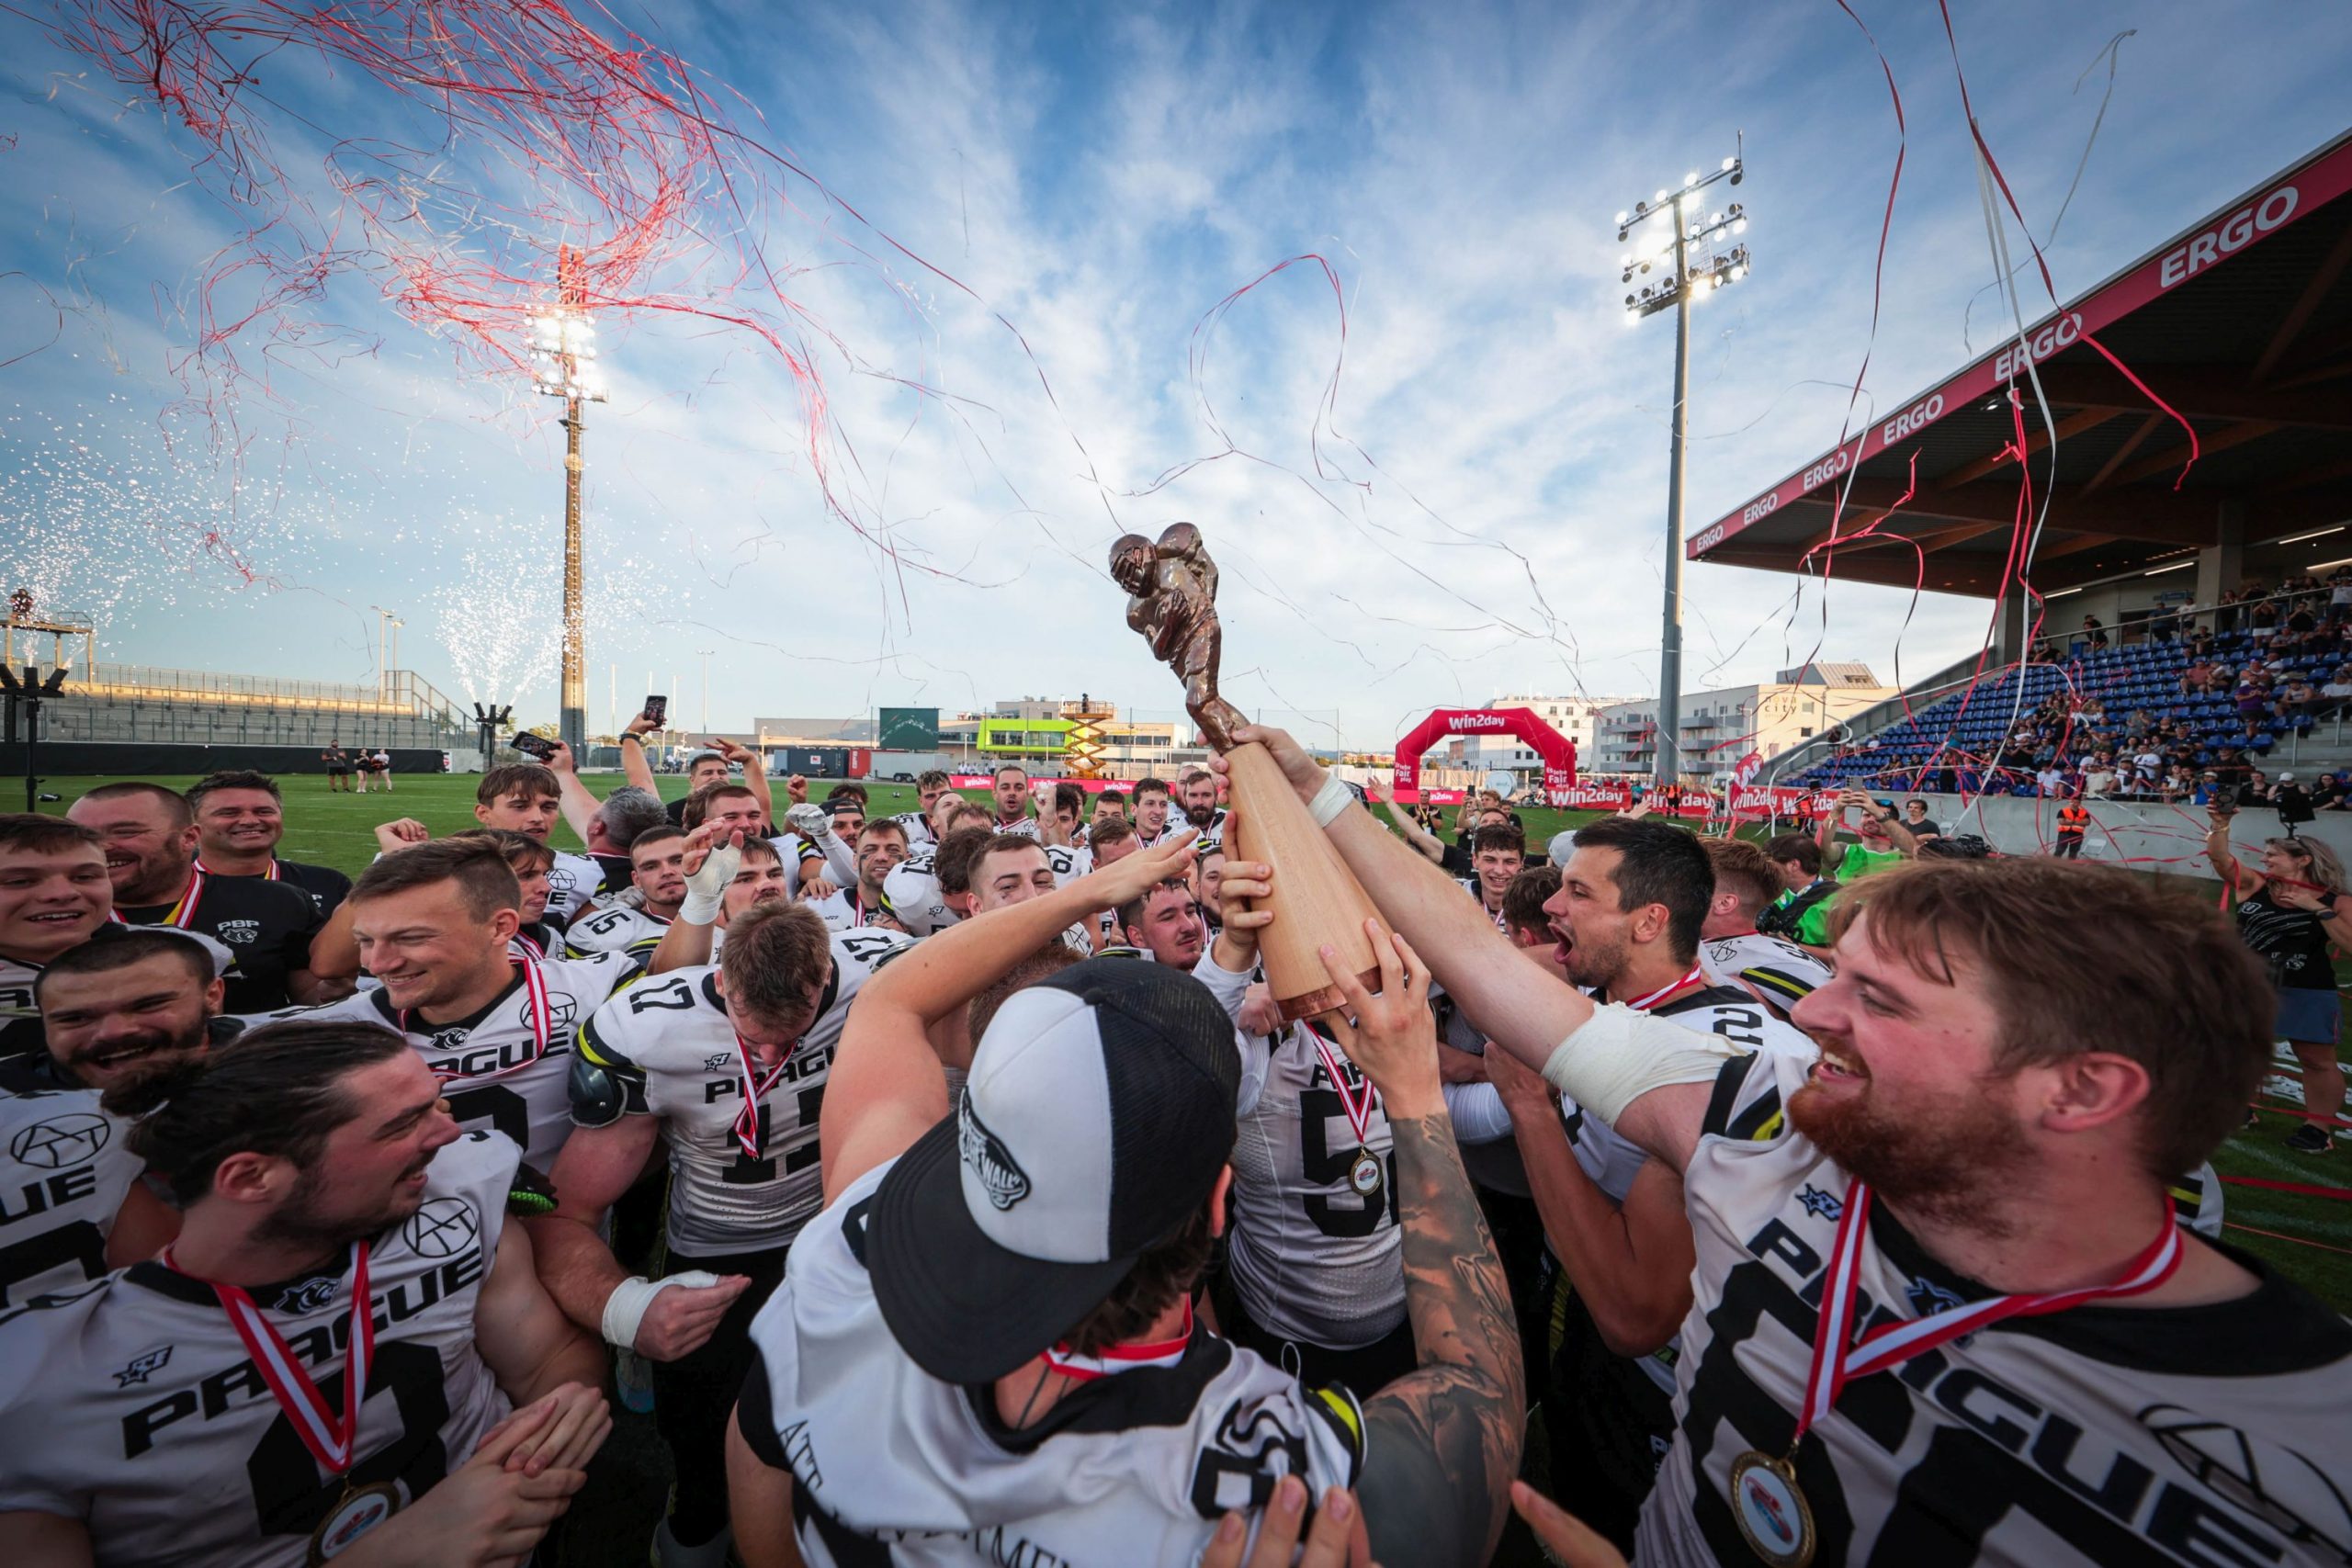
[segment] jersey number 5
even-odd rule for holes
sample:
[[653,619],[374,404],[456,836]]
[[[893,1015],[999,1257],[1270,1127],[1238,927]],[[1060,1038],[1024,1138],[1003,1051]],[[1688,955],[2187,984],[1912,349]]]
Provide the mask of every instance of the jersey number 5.
[[[1304,1180],[1310,1186],[1326,1187],[1347,1182],[1353,1166],[1357,1148],[1351,1145],[1336,1150],[1329,1147],[1329,1130],[1332,1122],[1343,1120],[1345,1113],[1340,1093],[1327,1088],[1303,1090],[1299,1097]],[[1383,1157],[1385,1178],[1382,1191],[1362,1199],[1352,1207],[1338,1207],[1326,1193],[1309,1193],[1303,1201],[1306,1214],[1320,1233],[1328,1236],[1354,1238],[1368,1235],[1378,1229],[1384,1216],[1393,1224],[1398,1221],[1395,1157],[1393,1152]]]

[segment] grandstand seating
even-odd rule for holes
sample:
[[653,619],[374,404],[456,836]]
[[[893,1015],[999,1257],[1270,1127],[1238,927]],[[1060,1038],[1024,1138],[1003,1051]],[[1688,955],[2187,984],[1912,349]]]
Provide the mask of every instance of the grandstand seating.
[[[2234,700],[2229,694],[2183,694],[2178,677],[2191,660],[2179,642],[2147,642],[2119,649],[2075,652],[2059,662],[1991,669],[1973,686],[1937,700],[1870,738],[1876,744],[1862,751],[1814,763],[1778,781],[1790,786],[1833,787],[1860,783],[1889,789],[1923,788],[1919,775],[1931,767],[1952,766],[1962,793],[1986,792],[2029,796],[2037,793],[2033,774],[1996,766],[2005,739],[2049,696],[2070,688],[2077,701],[2098,700],[2107,717],[2096,727],[2078,724],[2065,743],[2060,765],[2075,768],[2096,748],[2092,733],[2111,734],[2120,746],[2135,714],[2181,720],[2194,738],[2196,765],[2210,766],[2223,745],[2239,744],[2246,759],[2265,768],[2296,730],[2311,727],[2264,713],[2263,732],[2248,744]],[[2216,640],[2212,658],[2234,670],[2266,647],[2245,632],[2233,632]],[[2281,681],[2298,669],[2319,686],[2347,656],[2341,649],[2312,649],[2308,662],[2280,671]]]

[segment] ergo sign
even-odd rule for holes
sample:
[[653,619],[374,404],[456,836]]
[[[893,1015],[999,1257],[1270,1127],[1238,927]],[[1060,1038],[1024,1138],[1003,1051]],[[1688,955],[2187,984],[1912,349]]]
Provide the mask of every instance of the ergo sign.
[[2245,199],[2107,284],[1959,373],[1888,421],[1875,425],[1694,536],[1686,554],[1700,557],[1784,506],[1841,476],[1855,465],[1918,433],[1945,414],[2000,390],[2041,361],[2111,324],[2265,236],[2352,191],[2352,139],[2307,161],[2260,195]]

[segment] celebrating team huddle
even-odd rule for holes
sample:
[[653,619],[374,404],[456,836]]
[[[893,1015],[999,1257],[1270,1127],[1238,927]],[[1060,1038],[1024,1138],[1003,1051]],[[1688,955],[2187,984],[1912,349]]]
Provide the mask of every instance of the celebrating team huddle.
[[0,815],[0,1554],[10,1564],[512,1563],[566,1561],[565,1515],[612,1467],[610,1388],[645,1398],[676,1478],[650,1561],[680,1566],[1291,1563],[1657,1562],[2352,1562],[2352,1327],[2256,1258],[2221,1243],[2209,1156],[2239,1121],[2268,1059],[2268,982],[2227,924],[2121,872],[2050,860],[1903,863],[1829,891],[1815,845],[1709,839],[1633,814],[1590,823],[1536,858],[1499,801],[1450,843],[1355,796],[1283,732],[1244,728],[1374,908],[1368,970],[1323,949],[1329,1005],[1309,1016],[1269,982],[1285,883],[1217,766],[1093,795],[1002,768],[982,802],[926,773],[916,813],[873,815],[858,784],[777,805],[750,752],[712,752],[665,807],[640,750],[625,736],[630,783],[597,800],[566,750],[482,775],[473,829],[439,837],[402,818],[356,879],[278,859],[280,786],[258,773],[90,790],[63,817]]

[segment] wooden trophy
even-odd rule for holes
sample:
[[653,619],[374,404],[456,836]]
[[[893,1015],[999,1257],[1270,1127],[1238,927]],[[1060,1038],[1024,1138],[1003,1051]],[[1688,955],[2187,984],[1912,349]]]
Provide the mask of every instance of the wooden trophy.
[[1353,1032],[1340,1014],[1345,998],[1331,982],[1318,950],[1329,944],[1371,991],[1380,988],[1379,964],[1363,928],[1377,911],[1266,748],[1258,742],[1237,744],[1231,737],[1248,719],[1216,694],[1221,634],[1215,606],[1216,570],[1192,524],[1170,525],[1156,543],[1135,534],[1124,536],[1112,547],[1111,575],[1130,594],[1127,621],[1185,682],[1187,708],[1207,741],[1228,763],[1229,803],[1238,818],[1227,840],[1229,855],[1277,868],[1270,903],[1277,916],[1262,933],[1260,957],[1284,1021],[1325,1016],[1344,1043]]

